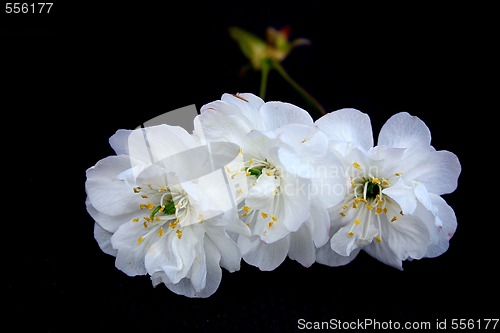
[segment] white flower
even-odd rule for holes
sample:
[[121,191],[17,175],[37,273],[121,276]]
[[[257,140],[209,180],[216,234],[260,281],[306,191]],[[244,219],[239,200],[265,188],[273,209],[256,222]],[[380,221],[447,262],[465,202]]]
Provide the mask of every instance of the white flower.
[[221,281],[221,266],[232,273],[240,268],[241,256],[237,245],[226,232],[248,232],[247,228],[238,220],[234,195],[227,181],[224,167],[233,162],[240,148],[229,143],[214,143],[209,146],[200,146],[196,139],[181,128],[165,125],[161,125],[135,130],[120,130],[109,140],[117,155],[106,157],[87,170],[86,176],[87,206],[88,211],[95,221],[95,237],[103,251],[116,257],[116,267],[131,276],[150,274],[154,285],[163,283],[173,292],[191,297],[207,297],[215,292]]
[[437,151],[430,145],[431,137],[428,127],[418,118],[404,112],[393,115],[381,129],[377,146],[373,147],[372,130],[369,117],[365,114],[353,109],[343,109],[326,115],[316,121],[316,126],[329,137],[332,149],[342,161],[350,178],[349,190],[342,202],[332,210],[331,242],[317,251],[317,262],[333,266],[343,265],[351,261],[362,249],[384,263],[402,269],[402,260],[439,256],[448,249],[449,242],[458,224],[453,210],[440,195],[453,192],[456,188],[461,166],[456,155],[448,151]]
[[248,180],[248,193],[242,197],[244,201],[240,205],[240,218],[251,228],[252,236],[239,235],[238,242],[245,261],[264,270],[273,270],[283,262],[287,256],[307,267],[315,262],[316,248],[327,243],[330,221],[327,208],[337,203],[343,197],[345,190],[345,180],[340,162],[328,151],[328,138],[316,128],[310,115],[304,110],[289,103],[277,102],[264,102],[259,98],[251,94],[228,95],[224,94],[221,100],[204,105],[201,109],[201,113],[195,120],[195,131],[202,137],[209,141],[222,139],[240,145],[244,162],[235,170],[231,170],[233,177],[245,176]]

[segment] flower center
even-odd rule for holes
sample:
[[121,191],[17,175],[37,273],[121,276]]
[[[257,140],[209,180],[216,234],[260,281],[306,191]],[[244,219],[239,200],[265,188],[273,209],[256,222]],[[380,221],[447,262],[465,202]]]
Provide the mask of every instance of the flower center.
[[[162,186],[157,188],[150,184],[144,187],[137,187],[133,188],[134,193],[141,195],[145,202],[140,204],[140,209],[147,212],[141,217],[134,218],[131,222],[135,223],[142,222],[144,228],[149,230],[144,235],[138,238],[137,243],[139,245],[147,238],[155,234],[159,237],[163,236],[166,232],[175,232],[177,237],[181,240],[183,222],[187,219],[189,212],[189,200],[187,195],[183,189],[178,185],[173,187]],[[200,223],[204,221],[201,218]]]
[[[398,205],[390,198],[383,195],[383,190],[391,186],[390,180],[374,174],[374,170],[369,171],[368,169],[364,168],[357,162],[353,162],[352,166],[351,195],[346,196],[340,213],[341,217],[350,219],[351,226],[347,234],[348,237],[356,237],[359,242],[364,243],[369,243],[373,238],[378,242],[382,242],[381,216],[385,216],[385,219],[391,222],[397,221],[398,217],[395,213],[392,217],[386,216],[399,209],[401,216],[403,214]],[[393,177],[399,177],[401,173],[397,173]]]

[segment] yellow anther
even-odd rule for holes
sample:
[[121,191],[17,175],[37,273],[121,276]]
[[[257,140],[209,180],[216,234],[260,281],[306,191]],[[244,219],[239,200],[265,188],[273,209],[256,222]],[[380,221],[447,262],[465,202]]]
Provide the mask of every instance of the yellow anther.
[[144,228],[148,228],[147,222],[144,222],[143,224]]
[[355,186],[355,182],[353,181],[351,181],[351,187],[354,187]]
[[361,222],[358,218],[356,219],[355,219],[354,223],[352,224],[357,225],[361,224]]
[[173,229],[178,225],[179,221],[178,219],[173,220],[175,221],[170,222],[169,226],[172,230]]
[[202,223],[204,220],[204,216],[201,214],[199,214],[198,217],[199,222]]
[[273,222],[269,222],[268,226],[270,229],[273,225]]
[[369,204],[366,204],[365,207],[369,210],[373,210],[373,206]]
[[157,221],[161,221],[161,218],[156,216],[153,218]]
[[140,204],[140,209],[148,208],[147,207],[147,205],[145,204]]
[[242,216],[243,217],[245,217],[249,215],[247,213],[243,213]]
[[347,215],[343,212],[338,213],[343,217],[344,217]]
[[252,175],[251,174],[250,172],[246,172],[246,175],[247,177]]
[[265,219],[267,219],[268,215],[267,213],[261,212],[261,216]]
[[352,231],[347,234],[349,237],[353,237],[354,235],[354,234]]
[[373,184],[381,184],[381,181],[377,178],[372,178],[371,181]]
[[148,196],[146,195],[141,195],[142,198],[148,198]]
[[132,222],[138,222],[139,220],[139,218],[136,218],[132,219]]
[[355,162],[354,161],[352,165],[354,165],[352,166],[358,169],[362,168],[361,167],[361,165],[359,163]]
[[268,171],[266,173],[267,176],[272,176],[272,173]]
[[385,179],[383,179],[382,182],[383,185],[390,185],[389,181],[388,181]]
[[401,209],[400,214],[400,215],[404,215],[403,211]]
[[274,222],[276,222],[278,220],[276,216],[272,215],[271,217]]
[[142,218],[148,222],[152,222],[151,221],[150,217],[146,217],[148,216]]
[[253,165],[253,159],[250,159],[249,162],[249,167]]
[[399,176],[398,177],[402,175],[402,173],[400,172],[396,173],[395,172],[395,176]]
[[387,214],[388,210],[389,209],[385,208],[383,210],[384,214]]
[[242,211],[243,210],[246,212],[250,212],[251,210],[251,208],[250,207],[245,205],[245,206],[242,207]]
[[243,153],[241,148],[240,147],[238,155],[242,155]]
[[165,186],[163,186],[159,188],[158,192],[163,192],[168,190],[169,189]]
[[376,242],[381,243],[379,242],[383,242],[382,241],[381,237],[377,236],[375,238]]
[[182,229],[181,231],[180,229],[176,231],[177,237],[179,239],[183,238],[182,237]]
[[395,216],[391,219],[391,222],[394,222],[398,220],[398,218],[399,217]]
[[383,212],[383,209],[379,207],[377,207],[375,211],[375,214],[379,214]]
[[226,172],[231,173],[231,172],[230,168],[226,166],[225,168]]
[[153,188],[151,184],[147,184],[147,185],[149,189],[153,190]]
[[345,205],[341,208],[346,209],[350,208],[348,207],[350,206]]
[[161,226],[158,231],[158,236],[161,236],[159,237],[163,236],[164,232],[163,233],[163,229]]
[[147,208],[151,210],[155,208],[155,205],[150,202],[149,203],[148,201]]
[[139,245],[143,242],[144,238],[143,237],[139,237],[137,241],[137,245]]
[[163,204],[159,210],[159,212],[163,212],[165,208],[165,204],[164,206]]
[[136,193],[140,192],[141,188],[142,187],[136,187],[132,189],[134,190],[133,191]]

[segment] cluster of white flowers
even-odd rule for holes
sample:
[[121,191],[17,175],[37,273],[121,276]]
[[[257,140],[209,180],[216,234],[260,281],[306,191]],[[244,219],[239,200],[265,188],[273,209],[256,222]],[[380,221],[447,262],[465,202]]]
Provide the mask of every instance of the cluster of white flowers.
[[154,286],[163,283],[173,292],[190,297],[208,297],[216,291],[221,281],[223,267],[230,272],[239,271],[241,260],[266,271],[276,269],[287,257],[307,267],[316,262],[331,266],[347,265],[362,250],[384,263],[402,269],[402,261],[438,256],[446,251],[457,226],[455,213],[441,196],[455,191],[461,167],[456,154],[432,148],[429,129],[420,119],[405,112],[393,115],[382,128],[375,146],[369,116],[355,109],[343,109],[329,113],[314,121],[306,110],[285,102],[265,102],[253,94],[224,94],[221,99],[204,105],[195,119],[193,134],[180,127],[165,124],[132,130],[118,130],[109,143],[116,153],[97,162],[86,174],[87,210],[95,221],[94,235],[102,251],[116,257],[116,267],[131,276],[150,275]]

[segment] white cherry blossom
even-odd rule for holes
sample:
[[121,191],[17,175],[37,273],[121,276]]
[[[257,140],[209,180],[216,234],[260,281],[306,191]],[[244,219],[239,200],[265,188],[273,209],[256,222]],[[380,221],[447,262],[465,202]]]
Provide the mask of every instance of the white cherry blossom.
[[384,263],[402,269],[403,260],[439,256],[448,249],[449,241],[457,228],[457,221],[453,210],[441,196],[456,190],[461,167],[456,155],[448,151],[437,151],[431,144],[431,136],[428,128],[421,119],[404,112],[393,115],[381,129],[378,139],[378,145],[374,146],[369,116],[354,109],[342,109],[326,115],[316,121],[317,127],[329,137],[331,150],[341,159],[349,177],[348,191],[341,203],[330,211],[332,215],[331,238],[330,243],[319,249],[317,255],[317,262],[333,266],[343,265],[349,262],[362,250]]

